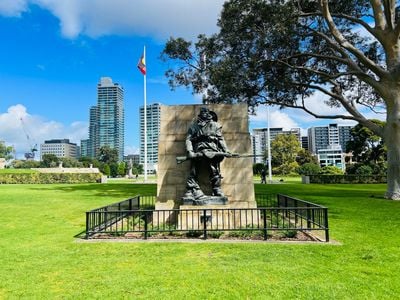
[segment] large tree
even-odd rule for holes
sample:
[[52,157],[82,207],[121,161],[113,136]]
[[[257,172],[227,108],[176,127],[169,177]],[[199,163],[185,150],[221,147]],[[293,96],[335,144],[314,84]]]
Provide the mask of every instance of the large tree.
[[[356,0],[336,1],[320,0],[316,1],[286,0],[230,0],[224,4],[218,24],[219,32],[211,36],[200,35],[195,43],[179,38],[172,38],[168,41],[162,54],[164,58],[181,62],[178,67],[169,69],[167,73],[172,87],[180,85],[191,86],[194,92],[204,94],[204,102],[226,103],[247,102],[251,108],[264,104],[301,109],[318,118],[353,120],[368,128],[386,142],[388,153],[388,182],[386,198],[400,200],[400,26],[398,2],[393,0]],[[321,114],[320,107],[310,105],[308,101],[315,92],[325,96],[320,99],[332,107],[342,107],[345,113]],[[386,114],[386,125],[380,125],[373,122],[366,115],[365,109]]]
[[273,171],[278,174],[285,175],[295,172],[299,165],[296,161],[297,155],[301,148],[300,142],[296,136],[292,134],[278,134],[275,138],[271,143],[271,151]]
[[13,152],[14,150],[12,146],[6,146],[1,140],[0,143],[0,158],[4,158],[5,160],[9,160],[13,158]]

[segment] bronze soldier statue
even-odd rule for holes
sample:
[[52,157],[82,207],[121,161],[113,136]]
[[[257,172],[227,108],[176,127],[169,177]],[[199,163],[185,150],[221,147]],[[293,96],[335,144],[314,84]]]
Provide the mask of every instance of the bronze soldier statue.
[[190,173],[187,180],[186,187],[186,192],[183,198],[187,199],[200,200],[206,198],[198,183],[198,173],[201,165],[206,164],[208,168],[211,187],[213,196],[217,196],[224,197],[224,193],[221,189],[221,181],[222,177],[220,173],[220,163],[224,158],[232,155],[229,150],[222,135],[221,126],[218,122],[217,114],[205,107],[202,107],[196,121],[191,124],[185,142],[186,144],[187,158],[191,160],[191,166]]

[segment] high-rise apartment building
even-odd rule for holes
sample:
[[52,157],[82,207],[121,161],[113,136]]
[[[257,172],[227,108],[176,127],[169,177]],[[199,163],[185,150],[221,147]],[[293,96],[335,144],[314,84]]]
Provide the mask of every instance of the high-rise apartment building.
[[308,129],[309,151],[317,155],[319,149],[326,149],[330,146],[339,145],[343,153],[346,148],[347,142],[351,140],[351,135],[350,133],[352,126],[344,126],[336,124],[331,124],[324,126],[312,127]]
[[[160,130],[161,103],[155,103],[146,106],[147,142],[147,154],[148,172],[156,171],[158,160],[158,142]],[[143,105],[140,109],[140,163],[144,165],[144,145],[145,141],[144,130],[144,109]]]
[[332,165],[342,169],[343,171],[345,168],[345,163],[344,159],[346,147],[347,143],[351,140],[351,133],[352,126],[344,126],[336,124],[330,124],[328,125],[309,128],[308,131],[309,148],[310,152],[317,154],[319,162],[322,167]]
[[102,77],[97,86],[97,105],[90,108],[89,133],[89,139],[85,143],[87,147],[87,156],[95,158],[97,155],[100,147],[107,146],[117,150],[119,160],[122,161],[124,152],[124,105],[123,101],[124,95],[124,89],[117,83],[113,83],[112,79],[108,77]]
[[[266,153],[267,149],[268,132],[268,128],[260,128],[258,129],[253,129],[252,139],[253,153],[255,155],[253,159],[254,163],[264,163],[264,158],[259,155],[263,155]],[[289,130],[283,130],[283,128],[270,128],[270,143],[275,139],[277,135],[282,134],[291,134],[295,135],[300,143],[301,141],[301,133],[300,128],[293,128]]]
[[79,158],[80,150],[78,146],[74,143],[72,143],[67,139],[54,139],[50,140],[45,140],[43,144],[41,144],[40,148],[41,160],[43,159],[43,155],[48,154],[53,154],[58,157],[61,158],[69,157],[70,158]]
[[94,158],[98,155],[97,154],[99,147],[99,115],[98,106],[92,106],[91,108],[90,106],[89,117],[89,137],[87,146],[88,148],[88,156]]
[[89,146],[88,148],[89,139],[84,139],[86,140],[81,140],[80,152],[80,156],[83,157],[90,157],[88,152]]
[[309,136],[302,136],[301,139],[301,147],[306,150],[309,150],[308,137]]

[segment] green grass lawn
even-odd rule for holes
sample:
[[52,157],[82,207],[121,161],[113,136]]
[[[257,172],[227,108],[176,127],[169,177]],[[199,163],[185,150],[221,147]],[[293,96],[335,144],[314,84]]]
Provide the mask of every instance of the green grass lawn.
[[[278,183],[282,184],[287,183],[301,183],[301,176],[272,176],[272,183],[274,184]],[[257,175],[256,174],[253,178],[253,182],[256,183],[261,183],[261,177]],[[267,174],[266,180],[269,182],[269,179]]]
[[37,173],[37,171],[36,170],[26,169],[0,169],[0,174],[18,174],[25,173],[23,174],[30,173]]
[[55,298],[78,299],[292,299],[398,299],[400,294],[400,203],[381,199],[385,189],[385,185],[312,185],[288,184],[256,185],[256,192],[276,193],[280,192],[329,206],[331,238],[341,244],[230,243],[188,243],[170,242],[166,243],[148,242],[131,243],[111,242],[80,242],[73,237],[84,230],[85,222],[84,211],[139,194],[150,194],[156,191],[156,185],[125,184],[115,182],[111,184],[53,185],[0,185],[0,299],[51,299]]

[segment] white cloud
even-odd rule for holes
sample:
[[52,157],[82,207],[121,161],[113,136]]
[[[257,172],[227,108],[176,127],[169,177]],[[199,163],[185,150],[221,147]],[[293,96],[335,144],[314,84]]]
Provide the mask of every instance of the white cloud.
[[26,11],[27,7],[27,1],[25,0],[1,0],[0,3],[0,15],[7,16],[12,16],[17,17],[15,16],[20,16],[22,12]]
[[199,1],[177,0],[144,0],[138,1],[124,0],[12,0],[0,0],[0,15],[11,16],[17,16],[27,9],[27,4],[35,4],[49,11],[60,20],[61,32],[65,37],[74,38],[80,34],[84,34],[93,37],[111,34],[134,34],[144,36],[149,35],[163,40],[171,36],[181,36],[187,38],[193,38],[202,33],[210,34],[216,30],[216,23],[224,0],[203,0]]
[[[59,139],[66,138],[79,145],[81,139],[87,138],[88,128],[88,124],[84,122],[75,122],[67,126],[55,121],[49,121],[39,116],[29,114],[26,108],[21,103],[8,108],[7,112],[0,114],[0,140],[4,140],[9,145],[13,145],[16,150],[18,158],[22,158],[24,152],[28,151],[30,147],[36,144],[40,147],[40,144],[49,139]],[[21,119],[22,118],[25,129],[24,131]]]
[[[288,130],[292,128],[296,128],[300,127],[297,122],[294,121],[289,115],[282,111],[278,109],[274,108],[270,108],[270,119],[269,123],[270,127],[279,128],[283,128],[284,130]],[[257,127],[262,128],[267,127],[268,119],[267,106],[262,106],[257,108],[256,115],[250,115],[250,122],[252,123],[252,127],[256,128]]]
[[134,146],[128,145],[126,145],[124,151],[125,155],[137,154],[141,153],[140,152],[139,148]]

